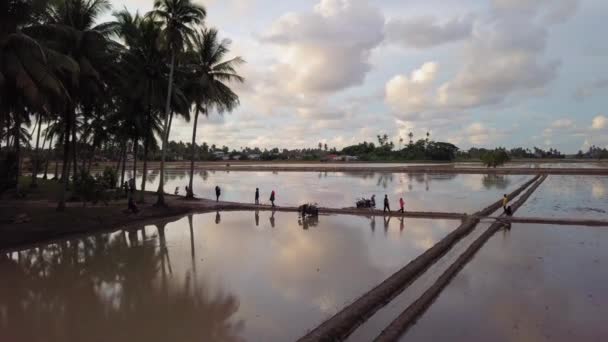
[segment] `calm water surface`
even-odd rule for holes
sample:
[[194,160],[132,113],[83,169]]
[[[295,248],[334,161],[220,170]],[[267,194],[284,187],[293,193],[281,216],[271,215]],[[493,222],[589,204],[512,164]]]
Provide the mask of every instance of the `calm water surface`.
[[318,222],[301,223],[296,214],[261,212],[203,214],[134,229],[128,232],[119,232],[63,241],[16,253],[4,254],[0,257],[0,334],[2,341],[228,341],[285,341],[294,340],[376,285],[441,239],[458,225],[459,221],[409,219],[402,221],[394,218],[387,222],[380,218],[321,216]]
[[[398,209],[398,198],[403,195],[407,210],[420,211],[474,212],[501,198],[504,193],[512,191],[527,180],[530,176],[511,175],[429,174],[338,172],[249,172],[203,171],[195,173],[194,192],[198,197],[213,198],[215,185],[221,186],[223,201],[253,202],[256,187],[260,187],[262,203],[267,203],[270,192],[274,189],[277,193],[277,204],[295,206],[308,202],[315,202],[327,207],[353,207],[358,197],[376,195],[377,204],[381,205],[384,194],[388,194],[392,207]],[[182,171],[167,171],[165,191],[173,193],[176,187],[180,187],[180,194],[184,195],[189,179],[189,173]],[[154,189],[158,188],[159,172],[149,174],[147,189]]]
[[441,294],[437,300],[401,340],[404,341],[607,341],[608,293],[605,288],[608,283],[608,248],[608,231],[602,228],[531,225],[513,225],[512,230],[497,233]]
[[526,216],[539,217],[576,218],[581,219],[608,219],[608,176],[566,176],[550,175],[541,186],[518,212],[518,215]]

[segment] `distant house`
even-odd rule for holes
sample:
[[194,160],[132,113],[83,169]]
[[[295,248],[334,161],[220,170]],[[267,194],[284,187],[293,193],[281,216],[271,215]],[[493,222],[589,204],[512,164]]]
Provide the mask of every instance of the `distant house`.
[[250,160],[260,160],[260,154],[249,154],[248,153],[247,158]]
[[240,154],[236,154],[232,156],[231,159],[234,160],[239,160],[241,159],[241,155]]
[[347,155],[346,157],[345,155],[343,160],[348,162],[353,161],[358,161],[359,159],[359,157],[355,156],[351,156]]
[[221,159],[225,156],[225,153],[222,151],[213,151],[212,153],[216,158]]

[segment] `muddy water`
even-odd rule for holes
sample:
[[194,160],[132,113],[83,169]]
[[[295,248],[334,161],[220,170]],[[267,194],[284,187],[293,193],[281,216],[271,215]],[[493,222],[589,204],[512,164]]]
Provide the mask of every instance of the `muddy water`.
[[[274,189],[277,193],[277,204],[282,205],[298,205],[308,202],[316,202],[323,206],[332,207],[345,207],[354,206],[357,198],[363,196],[369,197],[375,193],[377,204],[381,205],[384,194],[388,194],[392,207],[397,209],[399,196],[403,196],[406,203],[406,210],[465,212],[472,213],[499,199],[503,193],[511,191],[527,180],[530,176],[474,175],[452,174],[435,175],[394,173],[298,172],[247,172],[203,171],[195,174],[194,189],[195,194],[200,197],[213,198],[215,185],[219,185],[222,190],[221,200],[244,202],[253,202],[256,187],[260,188],[262,203],[268,203],[269,194]],[[173,193],[176,187],[180,187],[180,194],[184,195],[189,179],[189,174],[184,171],[167,172],[165,191]],[[156,189],[158,185],[158,173],[150,173],[147,189]]]
[[445,236],[458,225],[459,221],[408,219],[403,222],[394,218],[387,222],[380,218],[321,216],[318,222],[300,222],[294,213],[232,212],[195,215],[181,219],[133,230],[64,241],[0,257],[0,340],[5,341],[261,341],[283,341],[294,340],[376,285]]
[[564,176],[550,175],[535,193],[518,212],[520,216],[563,218],[594,219],[608,220],[608,177],[604,176]]
[[438,299],[402,339],[403,341],[608,341],[608,327],[605,322],[608,315],[608,295],[606,291],[608,255],[608,230],[585,227],[558,227],[538,225],[513,225],[511,231],[500,232],[493,237],[442,293]]

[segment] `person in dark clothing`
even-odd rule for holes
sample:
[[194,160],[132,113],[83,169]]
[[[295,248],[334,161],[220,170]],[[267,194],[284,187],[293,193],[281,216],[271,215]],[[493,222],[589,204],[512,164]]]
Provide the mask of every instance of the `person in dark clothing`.
[[384,202],[384,207],[383,211],[386,212],[388,210],[389,214],[391,212],[390,209],[388,197],[389,196],[385,195]]
[[219,202],[219,198],[221,194],[221,190],[219,186],[216,186],[215,189],[216,198],[216,202]]
[[512,216],[513,214],[512,208],[511,206],[507,206],[505,209],[505,214],[508,216]]
[[128,203],[128,210],[135,214],[139,212],[139,210],[134,201],[133,196],[129,196]]
[[255,204],[258,205],[259,205],[259,188],[256,188],[255,195]]
[[275,207],[275,202],[274,204],[275,198],[275,192],[273,189],[270,196],[270,201],[273,208]]

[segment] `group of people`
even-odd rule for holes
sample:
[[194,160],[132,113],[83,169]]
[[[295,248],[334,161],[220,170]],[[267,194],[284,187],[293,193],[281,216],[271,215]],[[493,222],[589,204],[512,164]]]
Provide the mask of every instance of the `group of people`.
[[[388,195],[385,194],[384,201],[384,205],[383,212],[391,212],[390,207],[388,196]],[[400,197],[399,202],[399,208],[400,206],[399,212],[403,213],[405,212],[404,207],[405,209],[405,202],[403,198],[404,197]]]
[[[261,204],[260,203],[260,193],[259,188],[256,188],[254,198],[254,203],[257,205]],[[274,209],[275,205],[276,194],[275,190],[272,190],[270,196],[269,200],[271,203],[271,205]],[[219,199],[221,195],[221,189],[217,184],[215,188],[216,202],[219,202]]]

